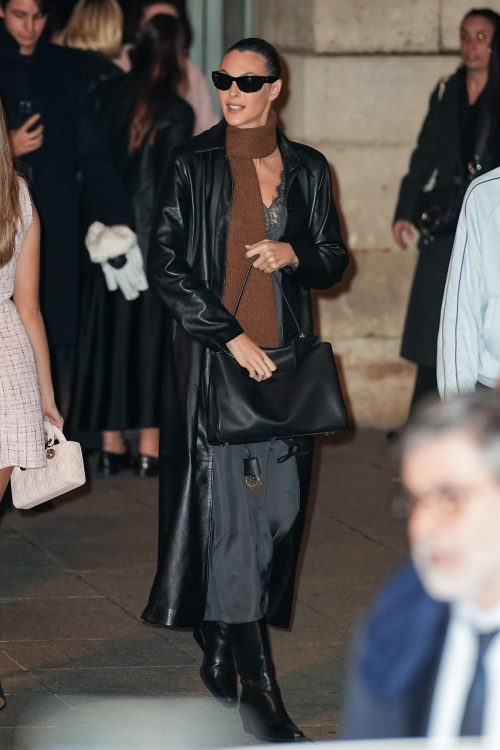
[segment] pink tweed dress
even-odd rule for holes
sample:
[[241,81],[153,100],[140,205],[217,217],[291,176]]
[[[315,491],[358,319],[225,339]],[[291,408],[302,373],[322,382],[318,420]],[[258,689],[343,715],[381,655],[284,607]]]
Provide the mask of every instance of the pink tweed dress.
[[38,381],[36,363],[32,344],[15,306],[11,299],[14,289],[14,282],[17,263],[26,234],[33,222],[32,205],[27,185],[20,179],[20,200],[24,226],[19,225],[16,239],[14,256],[6,265],[0,268],[0,469],[13,466],[28,468],[38,468],[46,465],[41,397]]

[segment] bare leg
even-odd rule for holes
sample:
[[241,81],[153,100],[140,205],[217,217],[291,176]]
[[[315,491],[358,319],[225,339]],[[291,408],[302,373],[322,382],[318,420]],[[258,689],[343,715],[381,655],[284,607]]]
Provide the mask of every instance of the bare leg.
[[7,467],[0,470],[0,502],[3,497],[12,473],[13,467]]
[[124,442],[123,437],[120,431],[105,431],[102,433],[103,439],[103,447],[104,451],[116,454],[124,454],[126,451],[126,447]]
[[149,456],[157,458],[159,453],[159,428],[148,428],[146,429],[141,429],[140,434],[139,451],[141,455]]

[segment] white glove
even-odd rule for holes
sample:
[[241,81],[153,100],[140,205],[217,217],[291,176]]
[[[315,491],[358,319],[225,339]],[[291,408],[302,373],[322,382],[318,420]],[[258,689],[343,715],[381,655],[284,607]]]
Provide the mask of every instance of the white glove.
[[129,227],[125,226],[108,227],[100,222],[94,222],[89,228],[86,235],[85,242],[87,248],[92,262],[97,263],[103,263],[112,258],[127,254],[137,243],[137,236]]
[[101,264],[104,272],[107,287],[109,291],[116,291],[119,287],[124,296],[129,301],[139,298],[139,293],[148,289],[148,283],[144,271],[142,254],[138,245],[135,245],[126,255],[127,263],[121,268],[116,268],[105,262]]

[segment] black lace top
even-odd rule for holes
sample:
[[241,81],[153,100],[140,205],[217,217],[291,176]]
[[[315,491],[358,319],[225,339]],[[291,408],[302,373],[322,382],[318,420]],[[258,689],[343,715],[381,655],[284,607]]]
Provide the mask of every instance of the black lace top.
[[266,239],[277,240],[283,235],[286,219],[285,192],[285,173],[283,169],[280,176],[280,181],[277,187],[277,193],[269,207],[264,204],[264,208],[266,225]]

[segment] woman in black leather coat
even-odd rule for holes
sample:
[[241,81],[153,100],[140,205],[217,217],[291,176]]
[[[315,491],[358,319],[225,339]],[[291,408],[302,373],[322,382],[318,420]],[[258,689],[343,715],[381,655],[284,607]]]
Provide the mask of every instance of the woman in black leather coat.
[[[121,431],[140,429],[140,440],[136,471],[142,477],[157,474],[160,406],[160,390],[164,335],[162,307],[149,289],[132,301],[127,301],[120,290],[109,292],[99,265],[88,263],[89,276],[83,290],[81,327],[76,389],[71,422],[76,429],[103,431],[103,450],[100,467],[103,474],[113,474],[130,466],[131,458],[125,447]],[[154,199],[171,148],[192,136],[194,121],[193,109],[178,94],[184,79],[182,65],[183,40],[180,26],[176,19],[166,16],[156,16],[145,26],[134,51],[133,68],[130,73],[103,83],[95,92],[95,102],[113,160],[132,199],[138,243],[145,258],[151,228]]]
[[[225,120],[172,151],[161,187],[148,255],[148,280],[168,314],[163,381],[160,456],[160,510],[158,570],[143,618],[150,622],[197,629],[194,636],[205,652],[201,675],[207,687],[225,706],[237,705],[237,670],[243,687],[239,705],[245,728],[261,739],[273,741],[299,741],[305,739],[286,713],[274,674],[266,623],[285,628],[290,626],[295,573],[310,479],[311,453],[283,463],[281,475],[271,451],[286,453],[286,447],[278,440],[261,446],[268,460],[262,493],[247,492],[237,450],[242,446],[210,447],[207,438],[207,402],[211,353],[228,349],[257,381],[271,376],[272,363],[244,332],[239,322],[224,306],[228,229],[232,218],[233,176],[226,148],[227,129],[268,127],[270,109],[281,88],[279,56],[274,48],[263,40],[249,39],[238,43],[225,55],[220,68],[236,78],[246,73],[273,78],[253,93],[243,93],[235,81],[219,95]],[[314,149],[290,141],[276,129],[277,146],[269,157],[254,160],[266,215],[266,236],[245,255],[254,259],[257,275],[279,268],[285,294],[305,334],[312,333],[310,288],[325,289],[340,281],[349,259],[340,234],[327,160]],[[273,534],[267,568],[259,571],[251,549],[234,558],[225,582],[215,562],[221,547],[233,544],[223,533],[251,536],[258,554],[273,525],[270,516],[280,514],[281,477],[286,484],[294,470],[298,504],[284,534]],[[261,590],[252,619],[240,620],[237,612],[224,621],[217,613],[223,608],[214,593],[214,588],[229,609],[228,587],[244,612],[253,605],[240,594],[247,591],[250,577],[261,575]],[[280,340],[285,343],[298,334],[285,304],[281,310]],[[274,474],[275,492],[266,491],[266,481]],[[245,526],[248,506],[252,522]],[[274,233],[277,222],[282,224],[277,237]]]

